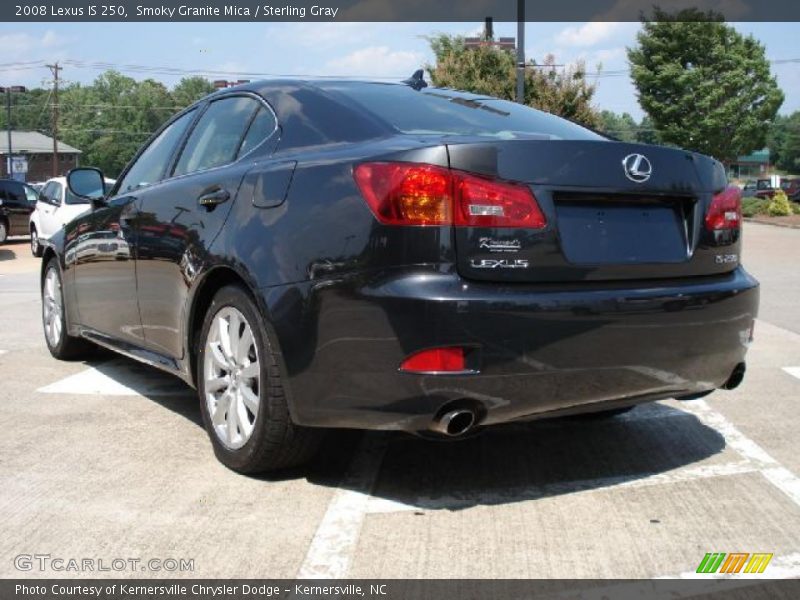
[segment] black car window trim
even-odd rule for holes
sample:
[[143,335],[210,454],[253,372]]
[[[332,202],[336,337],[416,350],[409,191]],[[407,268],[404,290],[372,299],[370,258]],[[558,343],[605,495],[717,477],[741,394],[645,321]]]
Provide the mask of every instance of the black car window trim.
[[148,188],[158,184],[169,178],[166,174],[172,172],[167,170],[173,163],[178,149],[182,149],[183,145],[196,124],[198,119],[206,109],[202,102],[190,106],[176,114],[159,128],[136,153],[116,179],[116,182],[108,194],[108,199],[118,196],[118,190],[128,173],[142,155],[164,131],[184,116],[193,112],[197,113],[189,124],[173,150],[169,158],[166,162],[166,166],[160,173],[158,180],[152,182],[130,191],[135,191]]
[[[175,153],[170,162],[168,174],[162,181],[177,179],[201,173],[205,173],[230,166],[249,156],[275,135],[279,128],[277,116],[271,105],[261,95],[251,92],[240,91],[221,95],[208,100],[201,113],[194,121],[179,145],[179,149]],[[174,176],[174,172],[192,133],[205,113],[212,103],[235,97],[249,97],[268,109],[272,115],[274,126],[272,131],[258,144],[244,154],[238,157],[238,152],[255,117],[259,109],[254,110],[237,146],[237,156],[230,162],[224,164],[197,170]]]

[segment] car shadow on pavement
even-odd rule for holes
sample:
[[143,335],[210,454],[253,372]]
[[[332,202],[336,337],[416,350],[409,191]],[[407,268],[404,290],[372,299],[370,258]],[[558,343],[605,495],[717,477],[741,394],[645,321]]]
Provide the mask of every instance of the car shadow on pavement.
[[91,364],[101,377],[108,379],[108,386],[117,386],[117,394],[127,389],[143,396],[196,424],[203,428],[202,419],[198,404],[196,391],[178,378],[128,358],[117,355],[109,350],[98,348],[98,361]]
[[722,452],[725,447],[724,437],[689,413],[661,404],[650,404],[638,408],[622,417],[590,421],[563,418],[496,426],[473,438],[458,442],[434,442],[407,436],[394,438],[388,445],[372,495],[388,502],[386,510],[393,511],[393,503],[418,510],[458,510],[480,505],[505,504],[622,485],[641,485],[646,481],[657,481],[663,478],[680,478],[680,471]]
[[29,241],[25,239],[13,238],[11,239],[7,239],[0,247],[0,261],[8,261],[16,259],[22,256],[24,252],[29,252]]
[[[562,418],[495,426],[466,439],[437,441],[397,432],[361,432],[353,430],[329,430],[318,454],[311,464],[258,477],[265,482],[306,478],[310,484],[346,488],[352,480],[356,491],[367,492],[388,506],[401,505],[401,509],[430,510],[458,510],[478,505],[504,504],[619,485],[637,485],[647,478],[674,477],[678,471],[721,453],[726,446],[722,436],[687,412],[662,403],[650,403],[615,418],[593,420]],[[122,393],[125,389],[141,395],[203,428],[196,392],[178,379],[123,357],[91,363],[99,374],[90,384],[108,387],[106,393]],[[366,490],[359,487],[371,474],[350,474],[354,456],[366,449],[383,452],[373,486]]]

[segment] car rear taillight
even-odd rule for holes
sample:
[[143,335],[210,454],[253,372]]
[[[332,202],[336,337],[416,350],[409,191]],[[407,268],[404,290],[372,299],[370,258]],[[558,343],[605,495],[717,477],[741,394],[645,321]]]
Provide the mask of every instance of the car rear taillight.
[[454,172],[455,182],[455,225],[482,227],[507,227],[541,229],[546,225],[546,220],[530,189],[525,185],[492,180],[460,172]]
[[733,229],[738,229],[741,225],[741,190],[735,186],[731,186],[714,196],[705,218],[705,224],[707,229],[713,231]]
[[532,192],[526,185],[496,180],[463,172],[426,164],[377,162],[359,164],[354,171],[354,177],[369,207],[378,220],[383,224],[420,226],[437,225],[480,227],[544,228],[546,220]]
[[406,358],[400,365],[400,370],[405,372],[428,373],[463,372],[467,371],[464,347],[441,347],[439,348],[433,348],[417,352]]
[[419,226],[444,225],[452,223],[452,178],[448,169],[434,166],[409,163],[365,163],[357,166],[354,171],[356,181],[364,197],[373,213],[380,222],[389,225],[414,225]]

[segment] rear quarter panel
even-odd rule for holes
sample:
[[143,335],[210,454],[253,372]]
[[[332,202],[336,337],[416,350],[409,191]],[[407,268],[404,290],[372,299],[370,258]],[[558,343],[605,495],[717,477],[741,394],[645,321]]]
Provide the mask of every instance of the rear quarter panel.
[[320,281],[352,273],[412,264],[454,264],[451,227],[407,228],[382,226],[371,213],[353,179],[353,165],[366,160],[399,160],[418,161],[447,166],[447,153],[444,145],[426,146],[421,142],[402,139],[388,139],[368,144],[347,144],[306,153],[294,152],[277,154],[254,169],[270,169],[276,162],[297,161],[285,200],[277,206],[260,209],[261,198],[240,193],[226,225],[215,244],[214,253],[224,257],[240,270],[246,272],[252,286],[257,289],[307,281]]

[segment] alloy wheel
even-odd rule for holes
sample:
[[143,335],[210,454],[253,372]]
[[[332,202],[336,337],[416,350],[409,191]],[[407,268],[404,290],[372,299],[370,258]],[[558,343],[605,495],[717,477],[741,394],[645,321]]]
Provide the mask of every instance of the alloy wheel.
[[31,251],[34,256],[38,255],[37,254],[39,245],[38,240],[38,235],[36,229],[32,229],[30,238],[31,240]]
[[63,310],[61,284],[55,268],[50,268],[47,273],[44,284],[42,301],[43,309],[43,317],[45,334],[51,347],[57,347],[61,340],[63,325]]
[[0,221],[0,243],[2,243],[6,241],[7,235],[7,229],[5,223],[2,221]]
[[214,317],[205,341],[203,371],[205,400],[214,432],[223,445],[234,450],[243,447],[252,435],[260,406],[260,396],[261,376],[257,345],[250,325],[242,313],[231,305],[219,310]]

